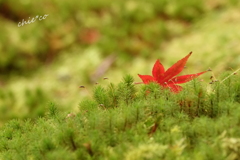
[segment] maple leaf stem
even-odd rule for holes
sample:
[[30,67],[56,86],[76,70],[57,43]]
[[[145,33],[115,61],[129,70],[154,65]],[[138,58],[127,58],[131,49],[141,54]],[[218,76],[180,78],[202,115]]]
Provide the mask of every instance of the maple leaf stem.
[[238,68],[238,69],[228,76],[221,81],[220,83],[222,83],[230,77],[235,74],[240,70],[240,68]]
[[136,82],[133,84],[143,84],[143,82]]

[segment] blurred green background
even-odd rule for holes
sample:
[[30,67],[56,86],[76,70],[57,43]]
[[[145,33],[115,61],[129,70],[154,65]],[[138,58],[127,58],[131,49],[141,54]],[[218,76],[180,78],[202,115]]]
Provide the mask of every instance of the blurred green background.
[[[100,84],[117,83],[121,80],[123,75],[130,74],[134,77],[136,82],[141,81],[136,74],[151,74],[151,69],[156,59],[160,59],[164,66],[168,67],[192,51],[193,53],[188,62],[183,74],[197,73],[211,68],[216,77],[225,70],[236,70],[240,65],[240,0],[186,0],[182,1],[176,0],[114,0],[101,0],[59,1],[55,0],[49,1],[45,0],[39,1],[21,0],[17,1],[9,0],[0,0],[0,120],[0,125],[12,118],[32,118],[43,116],[47,108],[52,101],[62,110],[69,112],[77,111],[79,102],[86,96],[91,96],[91,89],[96,82]],[[36,19],[34,23],[18,26],[19,22],[30,20],[34,17],[48,15],[44,20]],[[201,76],[207,83],[212,73]],[[82,84],[86,88],[79,88]]]

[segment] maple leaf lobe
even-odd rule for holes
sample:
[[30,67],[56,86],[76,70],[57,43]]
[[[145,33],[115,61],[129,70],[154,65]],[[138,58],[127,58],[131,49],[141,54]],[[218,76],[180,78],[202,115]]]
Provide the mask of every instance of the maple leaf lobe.
[[186,63],[189,57],[191,56],[192,52],[190,52],[187,56],[178,61],[173,65],[165,72],[164,77],[161,81],[162,82],[166,82],[172,78],[177,75],[183,70]]
[[165,70],[163,65],[161,64],[159,58],[155,63],[152,69],[152,74],[154,78],[158,81],[163,78]]

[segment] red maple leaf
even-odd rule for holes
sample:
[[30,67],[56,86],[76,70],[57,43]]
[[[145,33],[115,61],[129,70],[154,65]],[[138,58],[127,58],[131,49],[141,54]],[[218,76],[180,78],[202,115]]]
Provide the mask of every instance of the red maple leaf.
[[206,71],[194,74],[185,75],[174,77],[177,75],[183,70],[186,63],[189,57],[191,56],[192,52],[190,52],[187,56],[177,62],[173,65],[172,65],[166,72],[163,65],[161,64],[159,60],[156,61],[153,67],[152,72],[152,76],[150,75],[142,75],[138,74],[138,76],[142,79],[143,83],[147,84],[151,82],[153,82],[157,83],[163,87],[164,88],[168,88],[173,92],[177,93],[181,91],[182,89],[182,87],[176,84],[180,84],[185,83],[193,79],[206,72],[208,71]]

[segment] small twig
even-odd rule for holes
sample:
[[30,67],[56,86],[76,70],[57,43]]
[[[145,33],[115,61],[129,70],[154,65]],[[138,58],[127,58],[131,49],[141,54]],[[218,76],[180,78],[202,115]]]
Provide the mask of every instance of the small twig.
[[240,69],[239,67],[238,69],[231,74],[225,78],[219,83],[222,83],[223,82],[231,76],[236,74]]
[[93,83],[94,82],[100,78],[98,77],[100,77],[106,73],[107,71],[113,64],[117,58],[116,54],[112,54],[110,55],[104,59],[102,63],[100,64],[92,75],[90,75],[90,79]]

